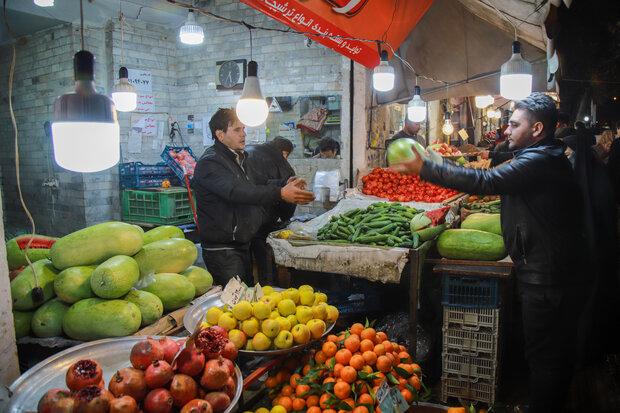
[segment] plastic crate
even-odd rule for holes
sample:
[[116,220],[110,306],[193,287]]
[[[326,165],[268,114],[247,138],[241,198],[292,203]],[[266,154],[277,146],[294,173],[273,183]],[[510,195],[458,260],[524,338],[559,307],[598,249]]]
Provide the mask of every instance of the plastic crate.
[[473,356],[454,354],[443,352],[442,355],[442,359],[443,373],[449,373],[458,375],[462,377],[481,378],[495,382],[497,370],[497,360],[492,357]]
[[444,306],[443,319],[444,327],[449,328],[456,326],[466,330],[473,331],[494,332],[498,331],[499,323],[499,309],[472,308]]
[[161,187],[164,180],[169,180],[171,186],[181,186],[181,183],[177,177],[173,174],[167,176],[143,176],[135,175],[131,177],[121,177],[120,182],[121,189],[131,189],[152,188],[156,188]]
[[498,331],[488,332],[483,332],[466,330],[460,327],[443,327],[443,347],[446,352],[456,352],[457,354],[474,356],[485,355],[497,360],[498,351],[497,347],[498,343]]
[[[178,178],[182,181],[184,180],[184,173],[183,169],[175,159],[171,156],[169,152],[173,151],[177,153],[183,150],[185,150],[197,161],[196,157],[189,146],[172,146],[166,145],[164,149],[161,154],[161,157],[164,161],[173,171]],[[190,179],[193,175],[193,170],[189,175]]]
[[163,176],[172,175],[175,173],[173,171],[166,163],[162,162],[152,165],[144,164],[141,162],[129,162],[119,164],[119,171],[121,177],[125,176],[134,175],[140,175]]
[[499,279],[487,279],[476,277],[465,277],[444,275],[442,279],[442,305],[459,306],[470,308],[497,308],[499,303],[498,285]]
[[120,185],[121,189],[135,189],[161,187],[163,180],[169,180],[172,186],[181,186],[181,182],[176,176],[173,170],[163,162],[155,165],[148,165],[141,162],[120,163],[119,168]]
[[477,378],[473,379],[469,378],[463,378],[456,375],[444,374],[442,377],[442,386],[441,399],[445,404],[449,397],[483,402],[489,404],[494,404],[496,392],[496,387],[493,382],[486,380]]
[[122,220],[128,222],[175,225],[189,223],[193,222],[193,214],[186,188],[171,188],[167,189],[135,190],[122,190]]

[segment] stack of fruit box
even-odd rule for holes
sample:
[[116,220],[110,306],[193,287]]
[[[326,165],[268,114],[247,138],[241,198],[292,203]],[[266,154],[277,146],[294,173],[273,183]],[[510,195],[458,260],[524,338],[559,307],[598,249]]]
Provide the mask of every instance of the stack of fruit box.
[[475,277],[463,277],[444,274],[442,281],[443,326],[442,373],[442,399],[445,403],[449,397],[484,402],[490,404],[494,403],[497,380],[498,364],[499,308],[498,279],[486,279]]

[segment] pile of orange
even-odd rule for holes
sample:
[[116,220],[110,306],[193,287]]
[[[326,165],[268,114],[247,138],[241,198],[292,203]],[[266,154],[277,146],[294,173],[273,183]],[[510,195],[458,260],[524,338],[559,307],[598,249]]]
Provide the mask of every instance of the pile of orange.
[[405,347],[389,340],[385,332],[377,332],[371,327],[356,322],[348,330],[337,335],[329,335],[323,343],[320,350],[310,352],[298,360],[290,359],[266,381],[273,404],[272,413],[296,412],[319,413],[381,413],[375,395],[383,381],[398,388],[406,401],[410,403],[418,398],[418,394],[422,387],[420,366],[414,363]]

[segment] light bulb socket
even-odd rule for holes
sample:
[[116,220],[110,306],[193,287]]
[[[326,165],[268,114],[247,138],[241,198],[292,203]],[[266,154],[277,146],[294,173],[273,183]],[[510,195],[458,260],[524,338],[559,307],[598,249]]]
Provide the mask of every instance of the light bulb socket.
[[248,72],[247,76],[253,76],[257,77],[258,65],[256,61],[251,60],[248,64],[247,69],[248,67]]
[[512,44],[512,54],[521,53],[521,45],[519,41],[513,41]]
[[95,58],[93,54],[85,50],[82,50],[77,52],[74,56],[74,76],[76,81],[94,81],[94,68]]
[[421,94],[421,89],[418,85],[414,86],[414,91],[413,95],[415,96],[416,95],[420,96]]
[[451,120],[451,113],[448,111],[447,110],[444,114],[444,120]]
[[122,66],[119,70],[119,79],[128,79],[128,70],[126,67]]
[[388,61],[388,54],[387,50],[382,50],[380,53],[380,60],[386,62]]

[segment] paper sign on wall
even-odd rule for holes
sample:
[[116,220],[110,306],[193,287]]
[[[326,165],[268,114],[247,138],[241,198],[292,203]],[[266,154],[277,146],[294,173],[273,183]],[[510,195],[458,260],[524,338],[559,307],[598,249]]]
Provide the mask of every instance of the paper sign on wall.
[[132,69],[128,69],[128,81],[135,87],[137,92],[152,92],[152,77],[151,72],[146,70]]
[[151,94],[137,94],[137,103],[136,112],[153,112],[155,104],[154,101],[154,96]]
[[136,131],[141,134],[145,136],[158,136],[158,123],[157,118],[153,115],[149,115],[131,114],[131,125],[132,131]]
[[142,149],[142,136],[141,132],[134,129],[132,129],[129,134],[127,149],[129,153],[141,153]]

